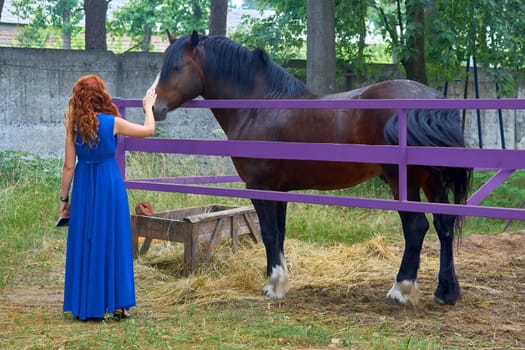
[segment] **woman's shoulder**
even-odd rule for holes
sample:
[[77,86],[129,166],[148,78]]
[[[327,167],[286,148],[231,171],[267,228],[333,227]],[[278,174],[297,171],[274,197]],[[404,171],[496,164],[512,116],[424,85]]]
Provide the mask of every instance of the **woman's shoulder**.
[[97,116],[100,120],[105,119],[111,119],[109,120],[115,119],[115,116],[107,113],[101,113],[97,114]]
[[115,122],[115,116],[105,113],[100,113],[102,114],[97,114],[97,117],[99,121],[99,130],[110,130],[113,135],[113,133]]
[[116,119],[114,115],[109,114],[105,113],[101,113],[96,115],[100,123],[109,125],[112,127],[114,124],[115,119]]

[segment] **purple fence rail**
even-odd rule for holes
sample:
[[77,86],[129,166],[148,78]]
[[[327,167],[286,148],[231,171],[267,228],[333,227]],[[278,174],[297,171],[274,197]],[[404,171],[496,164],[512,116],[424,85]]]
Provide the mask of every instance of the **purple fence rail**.
[[[375,145],[277,142],[249,141],[186,140],[153,138],[143,139],[119,137],[117,158],[127,189],[134,189],[271,200],[380,209],[439,213],[466,216],[477,216],[515,220],[525,220],[525,210],[516,208],[491,207],[478,205],[516,170],[525,168],[525,150],[476,149],[429,147],[410,147],[406,145],[406,110],[415,108],[426,109],[497,109],[525,110],[525,99],[443,99],[439,100],[194,100],[185,104],[180,108],[287,108],[398,109],[399,117],[399,146]],[[126,179],[125,156],[126,151],[262,158],[343,161],[399,164],[400,199],[393,200],[314,194],[281,192],[205,186],[198,184],[215,184],[241,181],[237,175],[179,177],[146,179]],[[498,171],[470,197],[465,205],[414,202],[406,200],[406,165],[423,165],[465,167],[479,169],[493,169]],[[127,108],[142,107],[142,100],[115,99],[115,103],[124,117]]]

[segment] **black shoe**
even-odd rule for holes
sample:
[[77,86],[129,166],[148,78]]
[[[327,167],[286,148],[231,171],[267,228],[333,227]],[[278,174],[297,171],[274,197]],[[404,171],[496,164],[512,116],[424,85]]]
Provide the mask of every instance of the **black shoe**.
[[128,311],[124,308],[119,308],[121,309],[116,309],[113,314],[113,320],[120,322],[121,320],[129,318],[131,316]]

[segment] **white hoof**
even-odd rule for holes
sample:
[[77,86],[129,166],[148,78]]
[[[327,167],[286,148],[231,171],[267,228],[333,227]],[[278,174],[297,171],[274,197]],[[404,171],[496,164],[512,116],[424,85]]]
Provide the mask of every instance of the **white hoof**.
[[418,304],[420,296],[420,292],[416,281],[405,280],[401,282],[395,282],[390,290],[387,295],[386,300],[387,303],[393,305],[410,305],[414,306]]
[[281,265],[273,266],[272,272],[270,276],[266,281],[262,291],[262,295],[272,298],[283,298],[286,294],[288,290],[288,273],[287,268],[286,261],[283,255],[281,255]]

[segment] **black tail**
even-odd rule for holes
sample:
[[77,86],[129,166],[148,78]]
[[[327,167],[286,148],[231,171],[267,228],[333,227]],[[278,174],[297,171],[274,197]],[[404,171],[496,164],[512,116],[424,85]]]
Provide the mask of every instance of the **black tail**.
[[[462,129],[460,115],[458,110],[424,110],[416,109],[407,112],[407,145],[412,146],[455,147],[465,147],[464,137]],[[441,175],[447,190],[452,190],[455,204],[465,203],[470,189],[472,173],[472,168],[431,167],[431,171]],[[389,144],[394,145],[398,145],[398,115],[396,114],[387,121],[384,130],[385,141]]]

